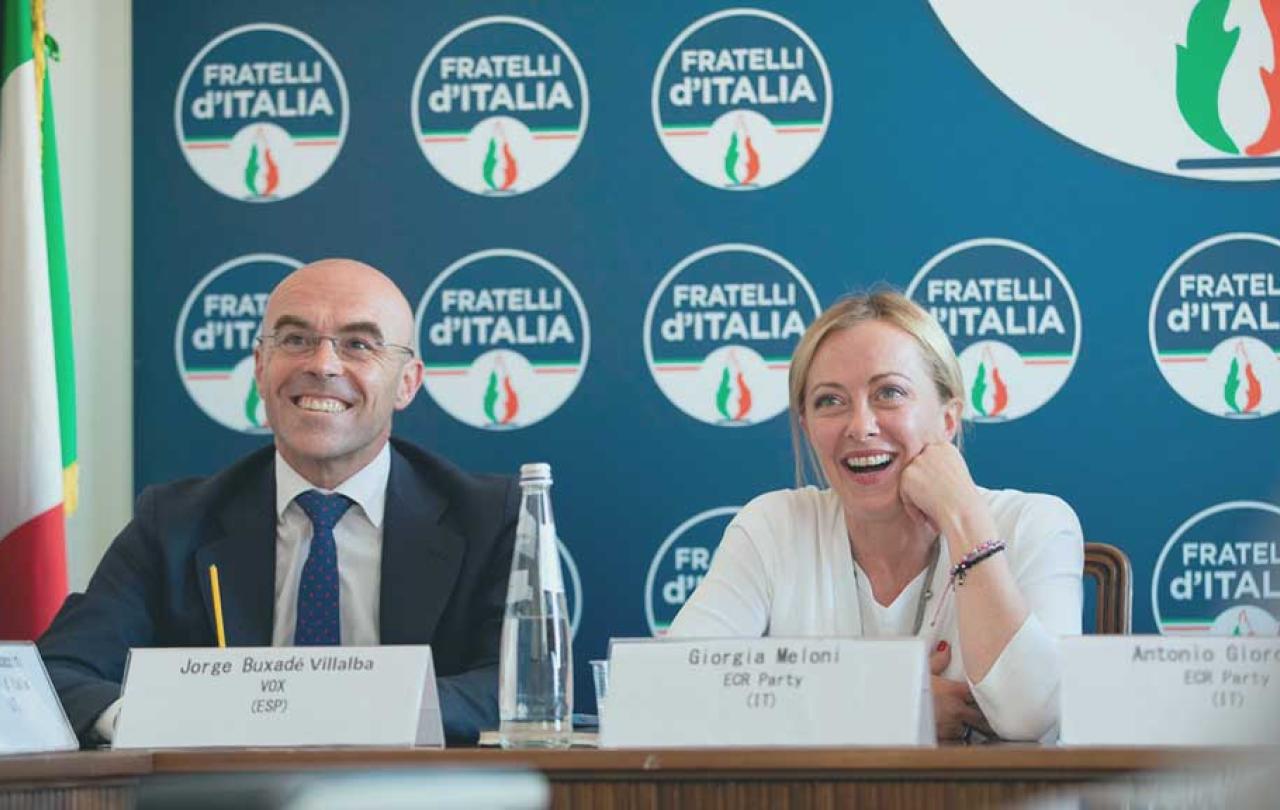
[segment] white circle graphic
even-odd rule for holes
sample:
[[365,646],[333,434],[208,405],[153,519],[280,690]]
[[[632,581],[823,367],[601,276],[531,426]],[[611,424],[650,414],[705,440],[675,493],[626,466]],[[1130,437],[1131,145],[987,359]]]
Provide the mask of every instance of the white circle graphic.
[[966,57],[1009,99],[1051,129],[1091,150],[1134,166],[1179,177],[1223,181],[1259,181],[1280,178],[1280,109],[1273,109],[1268,84],[1278,42],[1260,3],[1165,0],[1158,2],[1081,2],[1029,3],[1022,0],[929,0],[933,10]]
[[[558,175],[571,161],[585,136],[589,117],[589,93],[586,78],[577,57],[562,38],[545,26],[522,17],[497,15],[476,19],[456,28],[433,46],[419,67],[411,95],[411,130],[425,158],[440,175],[456,187],[478,195],[496,197],[519,195],[540,187]],[[461,36],[487,26],[516,26],[534,31],[553,44],[566,59],[577,82],[580,100],[578,117],[572,126],[530,127],[516,114],[521,104],[517,101],[487,115],[476,114],[475,119],[465,130],[423,130],[422,125],[422,91],[430,70],[442,51]],[[486,92],[498,93],[499,82],[488,78]]]
[[[821,310],[816,293],[804,275],[792,264],[777,253],[755,245],[739,243],[727,243],[701,249],[681,260],[661,280],[652,294],[646,309],[643,328],[643,348],[647,365],[655,383],[672,404],[686,414],[704,423],[720,427],[741,427],[762,423],[785,411],[788,405],[787,379],[794,342],[788,346],[786,356],[764,356],[740,336],[748,330],[739,330],[733,339],[710,339],[703,342],[716,344],[706,355],[673,361],[656,357],[653,342],[654,319],[659,304],[672,284],[685,270],[710,257],[736,253],[765,259],[795,284],[796,300],[788,305],[795,314],[808,307],[808,316],[797,323],[789,315],[785,335],[797,338]],[[766,338],[771,344],[779,341]]]
[[[249,434],[265,434],[270,432],[254,378],[253,341],[258,334],[267,296],[281,279],[303,264],[298,260],[278,254],[261,253],[242,256],[223,263],[202,277],[185,299],[177,321],[174,340],[175,365],[185,390],[195,404],[210,418],[227,428]],[[232,360],[223,359],[214,366],[194,366],[187,361],[185,338],[188,323],[196,303],[210,286],[224,275],[251,264],[277,265],[279,273],[251,291],[241,291],[208,303],[198,317],[206,317],[207,321],[197,333],[208,349],[231,354]]]
[[[415,317],[416,334],[426,370],[423,385],[429,396],[449,415],[469,426],[491,430],[521,429],[536,424],[557,411],[572,395],[586,370],[590,351],[590,325],[587,310],[576,288],[562,271],[544,258],[523,250],[494,248],[470,254],[452,263],[434,279],[420,300]],[[428,310],[437,294],[451,277],[476,263],[496,258],[509,258],[528,265],[551,277],[565,294],[580,324],[579,349],[575,356],[554,362],[536,363],[527,359],[518,342],[488,345],[467,350],[465,361],[436,362],[429,334],[444,321],[427,322]]]
[[[1253,242],[1273,247],[1280,258],[1280,240],[1258,233],[1227,233],[1203,240],[1182,253],[1163,275],[1154,292],[1149,309],[1148,334],[1152,356],[1162,376],[1172,389],[1187,402],[1203,412],[1222,418],[1244,420],[1269,416],[1280,411],[1280,346],[1269,346],[1255,334],[1228,334],[1207,351],[1162,351],[1159,345],[1160,306],[1167,287],[1188,262],[1209,249],[1234,242]],[[1217,312],[1207,308],[1221,301],[1206,300],[1186,303],[1203,309],[1186,309],[1188,328],[1202,317],[1220,323]],[[1250,310],[1254,326],[1260,319],[1265,326],[1267,310]],[[1280,277],[1280,260],[1272,266],[1270,286]],[[1264,268],[1240,268],[1239,272],[1265,272]],[[1273,300],[1277,300],[1273,289],[1267,293]]]
[[[680,32],[666,49],[654,74],[651,95],[651,112],[657,136],[670,158],[690,176],[712,187],[734,191],[748,191],[766,188],[786,180],[804,166],[822,144],[830,124],[833,91],[830,74],[823,55],[805,31],[783,16],[759,9],[738,8],[719,11],[699,19]],[[662,82],[672,58],[692,35],[721,21],[736,17],[756,18],[772,22],[798,39],[816,62],[821,76],[822,110],[819,120],[774,121],[764,114],[763,96],[749,84],[735,83],[729,102],[714,105],[725,108],[714,119],[693,124],[665,124],[662,114]],[[803,71],[796,72],[796,65],[779,64],[779,84],[766,93],[785,94],[783,80],[794,94],[800,80],[811,87]],[[712,82],[729,76],[690,78],[709,82],[699,89],[710,91]],[[729,88],[716,86],[719,95]],[[791,79],[794,72],[800,79]]]
[[[945,249],[930,259],[912,279],[904,294],[928,310],[937,308],[915,296],[933,270],[958,254],[976,249],[1004,248],[1026,255],[1055,280],[1069,302],[1074,329],[1069,352],[1033,352],[1019,349],[1020,339],[1005,329],[991,335],[979,334],[959,350],[958,355],[965,385],[964,416],[966,420],[984,423],[1000,423],[1027,416],[1047,404],[1070,378],[1079,356],[1083,326],[1077,298],[1064,273],[1045,254],[1023,243],[1004,238],[986,237],[963,241]],[[932,312],[954,343],[961,339],[954,331],[962,320],[944,306],[941,312]],[[1019,316],[1028,319],[1015,326],[1026,329],[1037,310],[1028,306]],[[1046,307],[1039,310],[1041,327],[1048,322]]]
[[[1164,565],[1171,549],[1175,548],[1185,534],[1203,520],[1219,513],[1236,510],[1256,510],[1280,516],[1280,507],[1266,502],[1241,500],[1221,503],[1198,512],[1183,522],[1164,545],[1155,563],[1151,581],[1151,607],[1156,626],[1163,633],[1165,624],[1160,605],[1160,589],[1158,585]],[[1210,617],[1211,633],[1220,631],[1227,623],[1228,615],[1239,608],[1232,608]],[[1257,629],[1264,630],[1264,635],[1276,635],[1276,617],[1267,614],[1266,618],[1271,620],[1261,622]],[[1266,613],[1260,609],[1254,608],[1260,613]]]
[[[181,79],[174,103],[174,124],[179,148],[190,167],[201,180],[221,194],[244,202],[267,203],[285,200],[308,189],[326,173],[340,153],[347,134],[349,103],[345,80],[335,60],[319,42],[299,30],[273,23],[257,23],[233,28],[212,39],[192,58]],[[215,65],[211,75],[229,83],[228,89],[207,91],[200,110],[209,118],[219,109],[228,115],[236,109],[257,120],[240,126],[235,132],[226,131],[211,137],[190,137],[184,122],[184,102],[189,83],[207,54],[229,39],[257,32],[273,32],[298,40],[310,48],[320,59],[310,64],[266,63],[259,65]],[[338,92],[337,132],[291,131],[287,125],[310,119],[334,106],[325,89],[318,69],[321,63],[328,68]],[[264,79],[277,91],[273,96],[268,89],[251,90],[240,86],[244,82],[255,83]],[[223,69],[233,72],[224,78]]]

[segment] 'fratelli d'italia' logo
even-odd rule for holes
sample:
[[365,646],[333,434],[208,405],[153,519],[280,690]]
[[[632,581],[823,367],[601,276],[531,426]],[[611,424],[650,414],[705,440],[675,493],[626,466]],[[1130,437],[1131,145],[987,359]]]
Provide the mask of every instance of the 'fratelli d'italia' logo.
[[727,244],[702,249],[679,262],[661,281],[650,298],[644,321],[644,350],[649,369],[659,388],[681,411],[708,424],[734,427],[764,422],[788,408],[787,378],[794,345],[821,308],[809,282],[793,265],[775,253],[753,245]]
[[518,17],[496,16],[474,20],[452,31],[430,50],[418,71],[411,102],[412,126],[425,157],[445,179],[462,189],[481,195],[515,195],[535,189],[555,177],[573,159],[588,123],[588,93],[586,79],[573,51],[554,32],[535,22]]
[[928,310],[945,330],[958,353],[966,387],[965,418],[981,423],[1016,419],[1029,414],[1048,402],[1069,378],[1079,352],[1081,328],[1077,300],[1064,275],[1046,256],[1028,246],[1010,240],[986,238],[967,241],[948,248],[927,262],[908,287],[907,295]]
[[491,249],[466,256],[445,269],[425,292],[417,311],[417,329],[426,371],[424,387],[438,405],[456,419],[477,428],[510,429],[530,426],[555,412],[573,393],[586,368],[590,342],[589,324],[585,307],[575,287],[559,269],[541,257],[519,250]]
[[179,316],[175,338],[175,358],[182,381],[189,395],[208,416],[227,428],[247,433],[264,433],[269,431],[264,407],[254,379],[253,349],[270,292],[288,275],[302,265],[297,259],[271,254],[251,254],[228,261],[205,275],[188,296]]
[[1041,122],[1086,147],[1129,164],[1165,174],[1214,181],[1262,181],[1280,178],[1280,0],[1161,0],[1138,5],[1131,2],[1057,3],[1049,14],[1042,4],[1011,0],[929,0],[943,25],[976,67],[1006,95]]
[[1176,260],[1163,277],[1154,294],[1149,315],[1149,336],[1153,355],[1164,378],[1177,393],[1200,410],[1229,419],[1265,417],[1280,410],[1280,240],[1262,234],[1223,234],[1195,245]]
[[694,515],[682,523],[664,539],[655,553],[650,565],[645,584],[645,612],[650,632],[653,636],[664,636],[679,610],[700,584],[709,569],[711,561],[727,527],[740,508],[734,506],[713,508]]
[[1168,540],[1156,562],[1152,585],[1153,614],[1161,634],[1200,635],[1277,636],[1280,629],[1280,506],[1256,501],[1234,501],[1207,508],[1185,521]]
[[749,190],[767,187],[787,179],[805,164],[822,143],[830,120],[832,100],[830,76],[823,56],[806,33],[790,21],[773,13],[752,9],[731,9],[706,16],[686,28],[668,47],[656,71],[652,91],[652,113],[659,138],[671,158],[690,175],[711,186],[733,190]]
[[341,72],[329,53],[317,42],[300,31],[280,25],[261,23],[231,29],[209,42],[192,61],[183,75],[175,103],[175,126],[181,150],[195,173],[212,188],[232,198],[252,202],[274,202],[304,191],[322,177],[338,155],[346,135],[348,115],[347,91]]

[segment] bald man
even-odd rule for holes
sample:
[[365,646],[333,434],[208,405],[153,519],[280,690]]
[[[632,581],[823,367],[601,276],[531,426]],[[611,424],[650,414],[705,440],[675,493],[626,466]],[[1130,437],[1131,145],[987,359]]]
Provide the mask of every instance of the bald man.
[[432,644],[446,737],[452,742],[470,742],[497,723],[497,659],[519,492],[512,479],[471,476],[423,449],[390,437],[393,413],[408,406],[422,383],[423,365],[412,348],[413,317],[408,302],[392,281],[368,264],[333,258],[302,267],[277,285],[268,302],[255,352],[255,380],[274,434],[274,447],[265,447],[210,478],[186,480],[148,488],[139,497],[134,518],[109,547],[84,594],[71,594],[38,646],[71,722],[84,745],[111,740],[120,709],[119,694],[127,653],[131,647],[197,647],[217,644],[207,568],[218,565],[228,646]]

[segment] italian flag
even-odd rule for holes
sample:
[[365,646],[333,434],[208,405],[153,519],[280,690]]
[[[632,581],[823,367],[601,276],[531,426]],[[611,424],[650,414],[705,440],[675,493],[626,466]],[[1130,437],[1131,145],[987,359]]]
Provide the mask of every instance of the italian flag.
[[67,593],[64,514],[75,507],[76,453],[69,301],[50,87],[46,67],[42,0],[0,0],[0,386],[0,586],[0,639],[33,639],[44,631]]

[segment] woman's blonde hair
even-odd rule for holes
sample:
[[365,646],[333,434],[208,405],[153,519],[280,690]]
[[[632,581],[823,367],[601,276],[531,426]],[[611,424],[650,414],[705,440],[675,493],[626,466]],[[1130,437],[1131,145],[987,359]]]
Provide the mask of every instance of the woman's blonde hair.
[[[882,321],[897,327],[912,336],[921,350],[942,403],[957,399],[963,412],[963,379],[957,356],[948,338],[935,319],[919,305],[895,290],[881,289],[869,293],[846,295],[827,308],[807,329],[794,351],[789,372],[790,420],[797,485],[804,486],[808,481],[807,468],[821,485],[826,485],[825,476],[801,424],[809,372],[818,349],[829,335],[868,321]],[[954,440],[958,448],[962,445],[962,432],[958,429]]]

